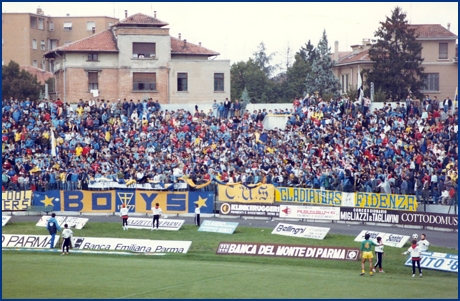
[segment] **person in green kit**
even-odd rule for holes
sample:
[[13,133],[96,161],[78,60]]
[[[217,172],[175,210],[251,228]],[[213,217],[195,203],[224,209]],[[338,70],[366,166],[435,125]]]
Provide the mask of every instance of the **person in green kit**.
[[374,276],[372,271],[373,267],[372,262],[373,257],[372,246],[379,246],[383,244],[376,244],[374,241],[370,240],[370,234],[366,232],[365,236],[365,240],[362,241],[360,249],[362,253],[362,261],[361,265],[362,269],[360,276],[363,276],[365,273],[365,262],[367,258],[369,261],[370,272],[370,276]]

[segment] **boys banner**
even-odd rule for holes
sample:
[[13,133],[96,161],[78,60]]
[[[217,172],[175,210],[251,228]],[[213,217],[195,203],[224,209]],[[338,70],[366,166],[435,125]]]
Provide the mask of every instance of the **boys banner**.
[[26,191],[8,191],[2,192],[2,211],[23,211],[28,210],[31,205],[32,191],[28,190]]
[[175,214],[194,213],[195,203],[200,207],[201,213],[213,213],[213,208],[214,196],[213,192],[176,192],[121,190],[91,191],[66,191],[52,190],[50,191],[34,193],[32,205],[37,206],[53,206],[55,211],[72,211],[88,213],[111,213],[120,211],[122,203],[126,205],[130,212],[143,213],[150,213],[153,206],[158,203],[165,214]]
[[270,184],[263,184],[252,187],[247,185],[240,184],[232,185],[224,185],[218,184],[218,190],[219,200],[224,202],[243,203],[274,203],[274,186]]

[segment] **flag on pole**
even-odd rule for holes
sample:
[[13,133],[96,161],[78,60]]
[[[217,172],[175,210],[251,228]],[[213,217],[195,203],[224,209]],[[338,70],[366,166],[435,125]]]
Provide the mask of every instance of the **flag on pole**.
[[358,82],[357,87],[358,97],[358,101],[361,103],[363,95],[363,91],[362,80],[359,67],[358,65]]
[[51,154],[54,158],[56,155],[56,141],[54,133],[54,131],[52,128],[51,133]]

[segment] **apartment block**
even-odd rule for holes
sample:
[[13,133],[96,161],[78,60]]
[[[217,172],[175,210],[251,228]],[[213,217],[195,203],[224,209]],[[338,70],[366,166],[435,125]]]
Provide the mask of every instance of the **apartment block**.
[[21,66],[32,66],[44,70],[52,72],[52,65],[46,63],[43,57],[45,53],[53,49],[85,38],[108,29],[114,24],[118,22],[118,19],[106,16],[71,16],[68,14],[65,16],[53,16],[45,15],[42,9],[38,8],[36,13],[2,13],[2,64],[7,64],[12,60],[16,62]]

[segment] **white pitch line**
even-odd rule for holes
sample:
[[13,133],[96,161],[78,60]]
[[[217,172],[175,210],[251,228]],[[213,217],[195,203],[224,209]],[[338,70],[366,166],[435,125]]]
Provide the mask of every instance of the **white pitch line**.
[[265,271],[270,269],[259,269],[261,270],[252,271],[244,273],[239,272],[233,274],[215,277],[209,278],[210,279],[205,279],[198,281],[192,281],[185,283],[180,284],[161,288],[143,292],[124,296],[116,298],[117,299],[121,299],[130,298],[134,296],[142,295],[154,292],[178,287],[183,286],[188,284],[199,283],[210,281],[212,281],[216,279],[220,279],[225,278],[236,275],[248,274]]

